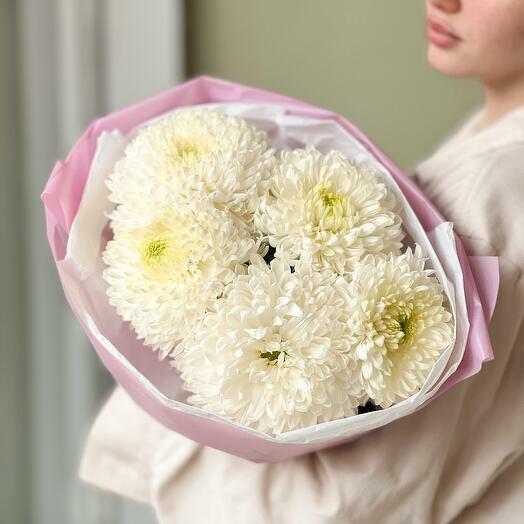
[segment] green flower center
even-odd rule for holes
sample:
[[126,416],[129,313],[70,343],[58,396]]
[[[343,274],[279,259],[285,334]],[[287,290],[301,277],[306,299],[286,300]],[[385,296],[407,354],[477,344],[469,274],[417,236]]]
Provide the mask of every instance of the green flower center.
[[167,238],[160,237],[152,239],[146,242],[143,248],[142,257],[144,262],[147,267],[152,268],[157,267],[161,262],[167,251],[169,246],[169,242]]
[[[260,358],[267,359],[269,363],[273,363],[277,361],[281,353],[285,353],[283,354],[286,355],[288,354],[284,351],[276,350],[272,351],[260,352]],[[284,358],[285,360],[285,355]]]
[[377,332],[384,336],[388,348],[394,350],[398,349],[398,347],[409,343],[416,337],[418,322],[412,304],[403,304],[390,306],[385,310],[376,328]]
[[320,197],[323,205],[332,213],[335,206],[344,203],[345,197],[337,193],[329,192],[327,188],[321,188],[319,192]]
[[407,316],[409,315],[403,315],[396,319],[399,325],[399,330],[403,335],[402,342],[407,342],[412,339],[415,333],[415,324],[413,315]]
[[187,229],[191,224],[182,219],[168,225],[162,221],[156,223],[143,230],[137,230],[135,234],[143,236],[138,249],[142,268],[155,278],[164,278],[170,280],[179,280],[188,278],[203,267],[202,250],[198,237],[192,238],[187,236]]
[[305,209],[308,220],[312,225],[315,231],[336,233],[351,229],[358,220],[358,211],[350,198],[342,193],[336,191],[329,183],[316,186],[310,190],[305,199]]
[[284,354],[282,359],[284,362],[289,353],[285,349],[288,347],[288,343],[282,340],[281,336],[278,334],[273,334],[268,337],[264,342],[264,351],[261,351],[259,355],[261,359],[266,359],[269,366],[270,365],[276,365],[279,360],[281,354]]

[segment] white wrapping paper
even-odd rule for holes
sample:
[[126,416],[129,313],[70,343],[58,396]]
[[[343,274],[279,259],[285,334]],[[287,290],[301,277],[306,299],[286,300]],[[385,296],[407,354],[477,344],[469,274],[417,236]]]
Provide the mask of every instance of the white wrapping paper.
[[[147,389],[164,403],[183,411],[207,418],[217,419],[269,440],[293,443],[308,443],[331,439],[340,435],[355,436],[393,421],[414,411],[431,398],[441,384],[457,368],[465,349],[469,326],[460,264],[457,256],[451,223],[443,223],[429,234],[425,232],[390,173],[355,139],[334,121],[291,116],[278,106],[258,104],[205,104],[211,108],[219,108],[227,114],[240,117],[268,133],[273,146],[278,149],[290,149],[311,144],[324,153],[336,148],[355,162],[378,172],[403,206],[402,218],[407,235],[422,247],[428,259],[427,267],[433,267],[436,276],[442,285],[455,321],[453,342],[444,352],[418,393],[389,408],[291,431],[272,437],[209,413],[185,402],[188,395],[175,369],[166,362],[150,363],[158,357],[135,338],[131,327],[120,319],[108,301],[105,291],[106,285],[102,278],[103,264],[101,257],[107,238],[107,214],[113,206],[107,199],[108,191],[104,183],[117,159],[121,157],[126,144],[135,136],[137,129],[124,138],[118,130],[101,134],[81,203],[70,233],[65,259],[60,263],[64,285],[68,287],[91,332],[105,348],[129,369]],[[96,319],[88,312],[88,304],[97,311]],[[101,333],[111,334],[111,341]],[[80,286],[75,280],[79,275],[81,279]]]

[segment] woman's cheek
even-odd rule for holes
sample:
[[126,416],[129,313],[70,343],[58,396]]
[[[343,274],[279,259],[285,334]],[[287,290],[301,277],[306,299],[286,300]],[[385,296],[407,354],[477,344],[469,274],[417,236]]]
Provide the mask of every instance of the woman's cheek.
[[[484,59],[484,66],[486,70],[486,76],[491,75],[493,80],[502,80],[510,76],[524,74],[524,2],[519,0],[518,5],[512,1],[513,9],[509,5],[507,10],[500,9],[492,15],[491,23],[485,25],[484,38],[484,44],[481,55]],[[507,3],[502,0],[501,4]]]

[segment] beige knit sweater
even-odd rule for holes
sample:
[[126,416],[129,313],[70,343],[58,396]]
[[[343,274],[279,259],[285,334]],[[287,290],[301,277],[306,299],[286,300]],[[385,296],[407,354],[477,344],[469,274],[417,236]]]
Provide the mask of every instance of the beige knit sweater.
[[256,464],[197,444],[162,427],[134,405],[121,389],[117,389],[98,417],[87,442],[80,472],[81,478],[99,486],[153,505],[161,523],[258,524],[323,524],[327,523],[390,524],[509,524],[524,523],[524,277],[524,106],[482,129],[480,112],[475,114],[451,139],[417,169],[417,178],[421,186],[447,219],[453,222],[469,254],[499,255],[501,272],[499,297],[490,328],[495,357],[478,375],[454,387],[423,410],[369,434],[354,443],[275,464]]

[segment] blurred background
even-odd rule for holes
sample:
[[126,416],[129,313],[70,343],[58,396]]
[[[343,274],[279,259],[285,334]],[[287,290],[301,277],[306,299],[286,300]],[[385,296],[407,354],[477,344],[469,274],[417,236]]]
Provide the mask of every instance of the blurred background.
[[412,172],[481,102],[480,88],[472,82],[441,77],[425,63],[424,1],[407,0],[362,2],[341,0],[113,0],[0,0],[0,138],[1,142],[0,231],[1,274],[0,443],[0,521],[11,524],[47,524],[154,523],[154,516],[144,507],[106,494],[76,480],[81,451],[94,417],[113,385],[69,310],[63,296],[45,237],[44,214],[39,197],[56,159],[63,158],[92,119],[204,73],[278,91],[336,111],[353,121],[404,169]]

